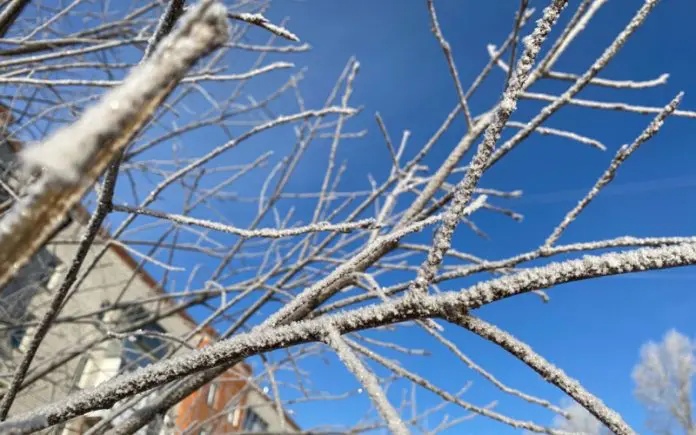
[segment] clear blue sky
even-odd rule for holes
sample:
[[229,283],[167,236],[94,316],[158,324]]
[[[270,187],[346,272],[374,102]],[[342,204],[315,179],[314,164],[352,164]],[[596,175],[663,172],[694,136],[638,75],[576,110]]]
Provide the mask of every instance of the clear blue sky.
[[[302,86],[309,107],[319,107],[350,56],[355,55],[362,64],[351,103],[364,111],[349,123],[349,131],[370,130],[365,140],[345,142],[340,153],[351,166],[339,190],[368,189],[367,173],[382,181],[390,163],[373,115],[380,111],[394,139],[405,129],[411,130],[410,156],[428,139],[457,101],[441,50],[430,32],[425,0],[275,0],[267,16],[275,23],[289,16],[288,27],[314,48],[308,53],[290,56],[272,55],[269,60],[289,60],[309,69]],[[534,296],[517,297],[480,310],[479,315],[519,336],[624,415],[639,432],[644,432],[643,413],[632,396],[631,371],[643,342],[658,339],[671,327],[693,337],[696,333],[694,282],[696,271],[688,268],[660,273],[647,273],[566,285],[550,291],[551,303],[544,305]],[[554,115],[545,125],[568,129],[597,138],[609,147],[607,153],[559,138],[533,136],[482,179],[482,187],[525,191],[522,200],[494,202],[525,215],[522,224],[486,212],[473,219],[492,239],[476,239],[464,228],[457,232],[455,244],[460,249],[492,260],[536,248],[565,214],[601,174],[619,146],[630,141],[651,121],[649,116],[571,108]],[[621,168],[615,181],[569,229],[560,242],[585,241],[626,235],[645,236],[693,235],[696,185],[695,120],[669,119],[658,137],[648,143]],[[696,109],[696,88],[694,77],[696,3],[691,0],[664,0],[601,76],[614,79],[650,79],[669,71],[669,84],[648,91],[612,91],[588,89],[579,96],[662,107],[679,91],[687,92],[681,108]],[[452,45],[462,81],[468,83],[487,61],[486,44],[505,40],[518,2],[497,0],[485,1],[437,0],[443,31]],[[472,380],[473,384],[463,398],[481,406],[497,399],[499,412],[544,423],[552,421],[552,414],[500,394],[441,348],[430,358],[411,359],[404,365],[453,392]],[[622,28],[642,2],[635,0],[610,0],[557,66],[560,71],[582,73]],[[476,361],[511,386],[559,402],[564,394],[544,383],[536,374],[493,346],[463,333],[450,335]],[[349,401],[297,406],[295,417],[304,428],[326,423],[349,423],[361,417],[367,400],[364,395]],[[321,181],[328,148],[315,147],[292,184],[293,191],[316,191]],[[325,366],[319,361],[311,363],[316,387],[338,393],[358,386],[339,365]],[[247,162],[264,150],[274,149],[278,158],[289,147],[288,136],[268,135],[234,155]],[[449,431],[458,434],[504,434],[517,432],[480,416]],[[433,169],[444,159],[463,132],[463,121],[459,119],[425,160]],[[494,104],[502,85],[503,75],[497,70],[471,103],[475,112]],[[398,337],[402,343],[431,348],[433,344],[412,328]],[[541,105],[523,102],[513,119],[527,121]],[[246,217],[233,205],[228,209],[231,222],[241,225]],[[420,406],[437,402],[428,394],[418,394]],[[177,210],[177,204],[158,202],[153,208]],[[445,410],[453,419],[464,413],[452,405]],[[466,283],[452,282],[442,286],[449,291],[459,289]],[[402,392],[395,386],[389,396],[397,404]],[[206,136],[211,146],[225,139]],[[540,9],[548,2],[532,0],[532,5]],[[543,85],[540,90],[559,90],[557,85]],[[258,89],[271,88],[261,77]],[[293,110],[276,105],[277,112],[288,113]],[[261,180],[251,180],[248,189],[253,190]],[[572,11],[566,10],[560,24],[565,23]],[[129,189],[126,183],[120,184],[119,193]],[[176,193],[164,197],[176,202]],[[266,38],[258,29],[255,37]]]
[[[412,131],[411,145],[423,144],[456,102],[454,91],[440,50],[430,32],[425,1],[410,0],[300,1],[276,0],[268,15],[275,21],[290,16],[289,27],[314,47],[310,53],[293,58],[295,63],[309,67],[305,90],[319,89],[314,102],[318,105],[349,56],[355,55],[362,64],[352,103],[366,107],[359,121],[350,124],[356,130],[363,126],[370,128],[368,139],[345,146],[353,155],[352,168],[361,167],[345,185],[367,187],[365,173],[384,174],[387,157],[372,116],[378,110],[395,138],[404,128]],[[546,306],[530,295],[502,302],[481,311],[480,315],[519,336],[623,414],[642,433],[643,414],[633,396],[630,375],[642,342],[658,339],[671,327],[693,337],[696,333],[694,282],[696,271],[686,268],[663,273],[649,273],[566,285],[549,292],[552,302]],[[499,258],[538,246],[567,211],[595,181],[620,145],[631,141],[649,121],[651,117],[573,108],[553,116],[545,125],[566,128],[600,139],[610,149],[604,153],[576,143],[537,136],[525,143],[481,180],[484,187],[524,190],[524,199],[502,203],[526,215],[521,225],[486,213],[474,220],[492,239],[479,241],[459,231],[460,247],[487,258]],[[628,160],[613,183],[566,233],[561,242],[582,241],[626,235],[694,235],[693,201],[696,190],[696,155],[693,151],[696,125],[693,120],[669,119],[660,135]],[[696,2],[685,0],[663,1],[601,76],[616,79],[649,79],[669,71],[669,84],[649,91],[585,91],[579,96],[662,106],[681,90],[686,92],[682,108],[696,109],[694,69],[696,31],[692,19],[696,13]],[[438,0],[437,4],[443,30],[452,46],[462,80],[468,84],[487,60],[486,43],[499,43],[506,37],[517,2]],[[443,352],[410,366],[439,385],[455,390],[471,379],[474,383],[465,398],[479,404],[500,398],[498,409],[515,416],[550,421],[551,415],[496,393],[481,379]],[[557,66],[560,71],[581,73],[623,28],[642,1],[610,0]],[[492,346],[463,335],[456,340],[474,359],[514,387],[558,400],[563,394],[545,385],[537,375]],[[516,432],[480,417],[451,431],[455,433],[512,433]],[[461,121],[437,147],[427,162],[433,167],[447,155],[464,128]],[[502,73],[498,72],[472,104],[476,110],[490,105],[501,85]],[[325,412],[306,412],[297,417],[300,422],[309,424],[326,420]],[[527,102],[513,118],[527,120],[539,106]],[[403,337],[406,343],[419,342],[419,334]],[[337,405],[332,419],[349,412]],[[453,417],[460,414],[453,406],[447,410]],[[548,2],[532,1],[538,9]],[[562,22],[568,19],[571,11],[566,9]],[[382,158],[363,158],[374,153]],[[447,289],[459,288],[452,282]]]

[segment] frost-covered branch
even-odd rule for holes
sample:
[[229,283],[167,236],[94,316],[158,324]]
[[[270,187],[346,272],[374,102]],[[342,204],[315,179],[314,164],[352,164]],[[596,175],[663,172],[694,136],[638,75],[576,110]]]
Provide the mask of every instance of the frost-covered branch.
[[409,434],[409,430],[399,416],[397,412],[389,402],[381,387],[378,379],[360,360],[350,348],[337,330],[330,326],[328,326],[325,339],[326,343],[335,351],[342,362],[348,368],[364,387],[373,402],[386,422],[391,432],[395,434]]
[[[518,294],[583,279],[656,269],[661,269],[696,264],[696,245],[686,244],[673,247],[644,248],[619,254],[608,254],[563,262],[524,271],[477,285],[465,290],[430,296],[408,297],[319,319],[300,321],[277,327],[260,327],[249,333],[238,334],[232,338],[186,355],[159,362],[132,374],[119,376],[91,390],[79,394],[59,403],[40,408],[0,424],[0,431],[20,429],[20,433],[29,433],[94,410],[111,406],[119,400],[174,380],[242,357],[270,351],[275,349],[323,339],[328,324],[333,325],[341,334],[419,318],[447,316],[451,313],[464,313],[495,301]],[[629,434],[616,416],[599,411],[595,415],[613,428]],[[582,393],[576,399],[586,406],[601,409],[600,404],[589,399]]]
[[667,117],[675,111],[681,100],[683,93],[680,93],[665,107],[636,139],[629,145],[622,146],[612,160],[609,166],[585,197],[567,214],[559,225],[554,230],[544,243],[543,249],[547,249],[553,245],[559,238],[564,231],[599,193],[607,185],[612,181],[618,169],[624,161],[644,143],[652,138],[659,131]]
[[257,13],[256,14],[246,13],[236,14],[238,13],[229,13],[230,18],[241,21],[261,27],[277,35],[289,40],[296,42],[300,41],[299,37],[290,31],[283,27],[272,23],[261,14]]
[[[273,2],[226,1],[226,10],[195,27],[187,17],[202,10],[181,0],[140,1],[114,6],[74,0],[48,10],[43,3],[0,0],[0,83],[5,84],[0,109],[0,143],[34,169],[23,175],[2,157],[0,213],[13,224],[11,237],[33,224],[31,233],[13,245],[32,253],[37,219],[27,207],[20,223],[16,212],[45,186],[62,196],[71,191],[90,212],[51,202],[46,210],[70,210],[55,240],[42,239],[29,268],[6,269],[15,279],[0,291],[0,339],[27,331],[7,365],[0,360],[0,376],[9,381],[0,410],[9,416],[0,431],[26,433],[40,428],[69,429],[75,417],[102,415],[90,433],[128,434],[153,429],[183,401],[242,362],[253,368],[240,395],[252,391],[269,396],[265,407],[287,427],[296,403],[351,400],[367,409],[361,420],[335,426],[329,412],[318,427],[300,429],[309,433],[354,433],[371,430],[434,433],[457,429],[471,418],[538,433],[565,434],[581,429],[600,434],[604,423],[620,433],[631,433],[624,421],[581,386],[510,334],[473,317],[478,309],[495,310],[501,300],[546,290],[574,281],[696,264],[696,237],[621,237],[602,239],[583,233],[579,243],[556,244],[568,226],[610,181],[621,163],[657,130],[666,116],[696,118],[691,110],[641,105],[637,98],[666,83],[667,74],[646,81],[644,73],[605,68],[622,60],[616,55],[659,2],[646,0],[605,51],[586,65],[570,55],[608,2],[599,0],[568,2],[570,16],[554,24],[566,1],[547,0],[539,13],[520,0],[500,19],[510,29],[501,41],[468,41],[460,48],[433,0],[425,1],[422,19],[429,24],[451,81],[451,108],[436,125],[406,125],[388,108],[365,106],[384,115],[361,117],[358,72],[374,67],[351,56],[323,101],[317,100],[323,81],[291,57],[335,36],[298,28],[305,44],[281,22],[273,23]],[[548,119],[559,111],[582,112],[585,107],[601,111],[621,126],[644,113],[657,117],[634,143],[620,151],[586,198],[529,251],[507,252],[494,219],[523,228],[524,184],[490,175],[489,170],[517,146],[535,146],[540,134],[605,150],[606,138],[588,122],[576,129]],[[452,319],[507,350],[577,401],[572,409],[527,390],[491,368],[459,339],[468,330],[440,324]],[[121,346],[128,336],[167,344],[155,363],[131,373],[126,363],[92,382],[90,373],[73,368]],[[361,381],[361,388],[328,392],[315,372],[316,360],[334,360],[335,353]],[[185,433],[224,431],[227,412],[254,410],[258,405],[230,402],[185,427],[168,428]],[[509,413],[494,400],[479,401],[476,381],[503,397],[558,417],[545,423]],[[474,379],[441,383],[411,367],[452,364]],[[564,174],[554,153],[577,152],[574,147],[534,154],[550,171],[515,168],[547,185],[546,172]],[[197,47],[206,57],[171,77],[151,65],[177,64],[180,54]],[[208,48],[170,43],[186,29],[216,40]],[[453,50],[484,50],[490,54],[474,72],[478,56],[468,57],[466,69],[456,69]],[[46,385],[55,393],[44,407],[25,406],[25,397],[37,398]],[[674,406],[671,423],[692,421],[685,406]],[[122,315],[142,309],[144,319],[122,325]],[[139,70],[157,73],[135,86],[128,85]],[[425,106],[418,100],[407,103],[423,122]],[[37,261],[55,254],[60,268]],[[128,96],[134,104],[122,106],[112,95]],[[27,8],[7,21],[12,8],[23,3]],[[77,395],[62,379],[71,378],[82,391]],[[208,335],[212,342],[200,350],[200,336]],[[33,269],[48,270],[48,285]],[[0,249],[0,259],[13,257],[11,250]],[[652,361],[664,360],[662,352],[652,352]],[[531,309],[554,310],[551,302]],[[22,300],[32,301],[22,310],[14,311]],[[165,333],[147,331],[155,322]],[[183,327],[176,332],[167,329],[176,321]],[[379,145],[367,132],[377,130]],[[349,26],[362,26],[360,15]],[[344,370],[331,364],[321,370]],[[174,56],[157,57],[175,48]]]
[[620,415],[608,407],[599,399],[584,389],[578,381],[571,378],[536,352],[529,346],[506,332],[478,318],[454,313],[446,317],[452,322],[458,324],[476,334],[498,345],[525,363],[546,380],[559,388],[573,398],[609,428],[616,434],[627,435],[635,434],[634,430],[624,422]]
[[203,219],[198,219],[182,215],[177,215],[144,208],[136,208],[119,205],[114,205],[112,210],[129,213],[149,216],[168,220],[179,224],[188,225],[193,225],[218,231],[236,235],[245,238],[282,238],[316,232],[337,232],[341,233],[348,232],[359,229],[370,229],[377,228],[375,219],[370,218],[352,222],[333,224],[326,222],[320,222],[313,224],[286,229],[281,229],[265,228],[253,230],[247,230]]
[[203,0],[188,16],[181,26],[162,43],[149,60],[133,70],[126,81],[85,112],[75,124],[57,131],[45,141],[23,151],[22,158],[28,168],[42,172],[41,177],[28,189],[27,196],[0,220],[0,243],[4,248],[0,254],[0,286],[5,284],[15,271],[26,263],[55,230],[71,208],[80,200],[89,187],[106,168],[114,156],[124,148],[148,120],[193,63],[223,43],[228,35],[223,6],[215,1]]

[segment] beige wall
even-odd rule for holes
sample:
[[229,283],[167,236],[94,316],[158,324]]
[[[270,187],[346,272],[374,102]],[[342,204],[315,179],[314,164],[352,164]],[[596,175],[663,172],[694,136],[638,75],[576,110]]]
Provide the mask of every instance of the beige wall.
[[[73,392],[100,384],[117,374],[120,369],[120,349],[122,338],[105,338],[104,328],[114,328],[119,314],[113,311],[100,318],[95,314],[103,302],[124,302],[146,299],[153,301],[140,305],[151,313],[165,312],[172,307],[170,300],[156,300],[162,293],[150,275],[135,272],[136,261],[121,246],[112,246],[87,275],[76,292],[70,296],[60,312],[59,319],[80,318],[80,321],[60,322],[54,324],[42,342],[28,373],[27,381],[40,374],[38,379],[19,393],[10,412],[10,416],[29,411],[39,406],[58,401]],[[73,221],[56,235],[53,241],[22,272],[26,277],[26,283],[17,287],[16,296],[27,295],[31,297],[26,311],[36,320],[42,317],[76,254],[79,240],[84,230],[83,224]],[[269,399],[262,394],[247,388],[248,394],[241,401],[254,409],[269,425],[269,430],[278,431],[297,432],[295,425],[289,420],[284,424]],[[29,326],[18,350],[0,348],[0,374],[10,374],[20,360],[35,329]],[[156,322],[169,334],[179,338],[187,337],[197,325],[185,315],[175,314]],[[229,383],[222,380],[220,386],[229,386],[230,391],[221,391],[221,401],[213,407],[215,412],[221,412],[230,397],[240,390],[239,381]],[[82,433],[85,429],[86,418],[79,418],[65,425],[63,433]],[[46,260],[58,260],[58,267],[38,286],[35,277],[46,274]],[[0,164],[12,160],[13,153],[0,136]],[[96,243],[83,263],[83,274],[104,245]],[[215,335],[209,327],[204,334],[198,334],[187,341],[191,347],[199,347],[205,335]],[[24,323],[28,319],[14,316],[6,310],[4,317],[0,304],[0,320]],[[178,406],[172,419],[180,418],[187,410]],[[84,211],[78,210],[73,213],[82,223],[86,217]],[[15,187],[21,182],[8,180],[0,170],[0,176]],[[207,386],[195,394],[207,394]],[[50,365],[67,360],[55,368]],[[186,348],[180,348],[177,353],[187,352]]]
[[299,431],[296,425],[283,414],[278,413],[274,403],[269,397],[254,389],[250,389],[246,397],[246,409],[254,412],[267,423],[269,432],[281,432],[294,433]]
[[[76,389],[96,385],[117,374],[120,358],[112,356],[119,353],[121,339],[100,340],[104,335],[95,325],[85,322],[56,323],[41,344],[30,370],[30,374],[47,367],[50,363],[81,349],[87,344],[95,343],[88,353],[78,356],[33,384],[20,393],[11,410],[12,415],[30,410],[39,405],[58,400]],[[160,293],[139,276],[129,283],[134,272],[132,266],[110,248],[93,270],[89,273],[81,286],[64,306],[59,317],[74,317],[98,311],[102,301],[114,302],[118,300],[124,302],[157,297]],[[29,311],[37,317],[43,315],[77,250],[77,244],[55,243],[47,248],[61,263],[47,287],[42,289],[31,300]],[[172,315],[157,322],[170,334],[177,337],[185,337],[195,326],[181,315]],[[79,239],[81,228],[80,224],[72,223],[54,238],[58,241]],[[166,311],[171,305],[160,301],[148,303],[142,306],[151,312]],[[33,332],[33,328],[28,328],[19,352],[15,352],[13,359],[17,363]],[[89,265],[101,246],[96,244],[84,265]],[[188,341],[195,347],[200,335]],[[115,316],[106,316],[105,321],[116,320]],[[97,316],[89,316],[89,321],[95,321]],[[185,352],[184,348],[177,353]]]

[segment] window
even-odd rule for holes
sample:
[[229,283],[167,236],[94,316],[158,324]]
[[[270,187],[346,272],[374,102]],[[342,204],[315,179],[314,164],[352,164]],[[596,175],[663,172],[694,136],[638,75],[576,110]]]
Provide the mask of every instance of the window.
[[[161,333],[167,332],[160,326],[154,322],[141,327],[143,333],[130,335],[122,341],[121,360],[121,367],[127,371],[134,370],[140,367],[144,367],[165,357],[169,350],[169,345],[167,341],[155,334],[149,336],[148,332]],[[136,306],[125,312],[124,324],[131,324],[140,322],[151,315],[142,308]]]
[[225,407],[227,412],[227,422],[237,428],[240,424],[241,417],[240,398],[240,394],[239,392],[230,399]]
[[227,422],[233,425],[233,426],[237,426],[239,423],[241,409],[237,408],[227,414]]
[[208,406],[214,406],[216,397],[217,388],[217,384],[212,382],[209,386],[207,398],[207,402]]
[[10,333],[10,344],[11,348],[15,349],[19,349],[20,346],[26,334],[26,326],[20,326],[19,327],[13,328]]
[[248,409],[246,412],[246,414],[243,426],[243,431],[252,432],[263,432],[267,431],[268,427],[268,423],[252,410]]
[[21,268],[13,278],[0,292],[0,325],[3,329],[0,333],[0,352],[5,355],[11,354],[12,349],[18,349],[26,334],[25,324],[35,320],[30,311],[30,305],[33,299],[39,292],[44,290],[50,278],[59,264],[59,260],[46,250],[42,249],[34,256],[28,264]]
[[165,333],[164,329],[156,324],[151,324],[141,328],[144,334],[140,335],[131,335],[124,339],[121,357],[123,367],[127,370],[133,370],[139,367],[144,367],[163,358],[167,355],[169,347],[165,341],[158,336],[147,335],[147,332]]
[[39,291],[44,290],[54,272],[60,263],[58,259],[46,250],[44,249],[38,252],[6,285],[0,293],[0,321],[16,322],[28,314],[31,300]]
[[3,120],[4,114],[0,107],[0,179],[3,183],[0,184],[0,205],[1,203],[0,213],[5,211],[12,202],[12,191],[17,185],[15,174],[17,170],[17,160],[15,155],[11,150],[11,146]]

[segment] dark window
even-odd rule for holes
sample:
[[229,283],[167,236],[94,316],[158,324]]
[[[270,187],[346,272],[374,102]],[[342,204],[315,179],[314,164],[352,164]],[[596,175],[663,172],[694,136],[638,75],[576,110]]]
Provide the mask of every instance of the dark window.
[[26,326],[18,326],[20,327],[13,328],[10,333],[10,345],[12,349],[17,349],[21,346],[22,341],[26,334]]
[[11,319],[15,321],[21,318],[27,313],[29,304],[31,300],[40,290],[45,289],[49,281],[55,272],[60,263],[58,259],[45,249],[42,249],[23,267],[18,272],[6,285],[0,292],[0,321],[4,318]]
[[15,190],[17,183],[14,176],[17,168],[15,154],[11,151],[9,143],[4,136],[4,130],[2,127],[2,123],[0,121],[0,179],[2,182],[0,185],[0,204],[5,203],[11,203],[13,199],[12,193],[18,193],[9,191],[7,189]]
[[22,325],[35,319],[30,313],[29,307],[32,300],[39,292],[44,291],[59,262],[53,255],[43,248],[10,280],[4,288],[0,289],[0,354],[7,355],[10,349],[17,349],[26,333],[26,328]]
[[[139,367],[144,367],[165,357],[169,350],[169,345],[166,340],[156,335],[165,333],[164,329],[156,323],[152,322],[140,328],[143,333],[134,333],[123,339],[121,355],[121,367],[128,371],[137,369]],[[126,324],[131,324],[139,322],[147,318],[150,314],[140,307],[135,307],[125,312],[125,319]],[[148,332],[156,334],[149,335]]]
[[265,421],[257,414],[253,411],[249,409],[246,412],[245,418],[242,430],[249,432],[263,432],[267,431],[268,427],[268,423]]

